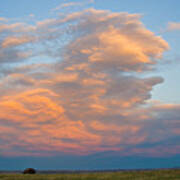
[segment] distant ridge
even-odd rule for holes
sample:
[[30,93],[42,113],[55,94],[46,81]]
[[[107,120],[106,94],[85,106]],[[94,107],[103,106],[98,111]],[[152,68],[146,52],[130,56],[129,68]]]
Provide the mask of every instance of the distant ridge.
[[[180,168],[180,167],[176,167],[172,168],[155,168],[149,169],[151,168],[147,169],[113,169],[97,170],[37,170],[37,174],[66,174],[67,172],[67,174],[71,173],[69,174],[78,173],[99,173],[104,172],[102,173],[107,172],[107,173],[110,172],[114,172],[131,171],[150,171],[155,170],[153,171],[164,170],[179,170]],[[10,170],[0,170],[0,174],[20,174],[24,171],[16,170],[12,171]]]

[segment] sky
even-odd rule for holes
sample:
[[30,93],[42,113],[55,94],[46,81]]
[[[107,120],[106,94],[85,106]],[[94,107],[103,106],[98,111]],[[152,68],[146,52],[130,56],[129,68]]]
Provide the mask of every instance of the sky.
[[176,0],[153,0],[149,1],[139,0],[50,0],[33,0],[29,1],[21,0],[3,0],[0,5],[0,136],[0,170],[21,170],[28,167],[39,169],[128,169],[151,168],[168,168],[179,167],[180,161],[180,98],[179,94],[180,86],[179,80],[180,74],[180,54],[179,50],[180,36],[180,13],[179,9],[180,1]]

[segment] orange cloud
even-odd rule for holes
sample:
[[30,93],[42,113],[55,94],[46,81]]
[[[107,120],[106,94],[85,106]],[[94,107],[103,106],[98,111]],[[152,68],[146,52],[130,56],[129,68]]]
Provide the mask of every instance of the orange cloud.
[[[3,48],[0,52],[0,63],[11,64],[14,59],[18,63],[1,71],[0,92],[0,146],[4,155],[28,155],[32,156],[47,155],[56,155],[60,153],[83,154],[87,154],[104,151],[116,151],[123,154],[135,154],[140,153],[155,154],[166,145],[165,140],[176,142],[176,137],[179,133],[177,128],[179,113],[180,105],[156,104],[149,103],[151,96],[151,92],[154,86],[163,82],[163,78],[159,77],[153,77],[145,78],[138,72],[145,72],[150,70],[162,58],[163,52],[169,49],[167,42],[144,27],[140,20],[140,15],[136,14],[120,13],[115,13],[101,10],[89,9],[78,12],[38,22],[33,27],[24,23],[18,24],[5,25],[0,26],[0,32],[8,31],[7,35],[1,43]],[[28,48],[25,44],[33,41],[34,45],[30,44],[31,53],[35,60],[28,61]],[[165,149],[162,152],[169,154],[174,154],[179,152]],[[68,34],[71,30],[71,36],[65,44],[63,40]],[[42,62],[44,57],[48,59],[48,63],[38,63],[38,59]],[[164,144],[158,147],[154,144],[163,142]],[[25,64],[21,64],[20,60],[24,60]],[[143,148],[149,144],[149,148]],[[33,37],[37,37],[37,42]],[[33,65],[31,61],[35,62]]]
[[2,44],[1,44],[3,48],[11,47],[12,46],[16,46],[28,43],[33,41],[34,39],[31,37],[27,37],[23,36],[25,37],[8,37],[3,40]]

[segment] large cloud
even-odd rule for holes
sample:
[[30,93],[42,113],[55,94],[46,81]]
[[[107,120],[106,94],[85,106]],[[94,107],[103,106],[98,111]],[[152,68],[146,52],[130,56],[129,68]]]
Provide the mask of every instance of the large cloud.
[[[132,154],[141,153],[147,155],[156,155],[161,148],[165,154],[174,154],[179,153],[179,147],[175,145],[179,138],[179,130],[178,126],[179,116],[179,105],[154,104],[150,104],[147,100],[151,99],[151,92],[154,86],[163,82],[163,77],[155,77],[143,78],[140,72],[150,71],[162,56],[163,52],[168,49],[168,43],[145,28],[141,22],[139,14],[117,13],[92,9],[88,9],[81,12],[78,12],[52,19],[48,19],[37,23],[35,27],[29,26],[29,30],[18,31],[18,36],[15,36],[17,32],[11,32],[10,37],[8,33],[1,43],[3,51],[7,50],[12,53],[14,48],[20,50],[24,53],[30,48],[37,61],[35,64],[28,64],[24,65],[20,63],[9,69],[5,66],[1,71],[1,76],[0,119],[1,123],[0,130],[0,143],[1,151],[4,155],[17,154],[37,155],[41,152],[42,155],[56,155],[63,152],[67,153],[84,154],[105,151],[116,151],[122,154]],[[51,62],[47,64],[38,64],[38,58],[42,63],[42,54]],[[4,58],[1,62],[11,64],[10,59]],[[24,60],[29,61],[24,56]]]

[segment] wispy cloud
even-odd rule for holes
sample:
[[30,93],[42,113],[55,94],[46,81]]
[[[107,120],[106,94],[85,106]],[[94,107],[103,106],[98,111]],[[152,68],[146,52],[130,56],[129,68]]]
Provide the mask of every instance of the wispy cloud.
[[167,30],[170,31],[180,31],[180,22],[169,22],[168,25]]
[[0,16],[0,21],[7,22],[9,20],[7,18],[1,17]]
[[70,2],[68,3],[60,4],[60,5],[53,9],[53,11],[55,11],[65,8],[75,6],[79,6],[83,4],[79,2]]
[[56,11],[66,8],[75,7],[84,6],[94,3],[94,0],[84,0],[86,1],[73,2],[69,2],[60,4],[60,5],[53,9],[52,10],[52,11]]

